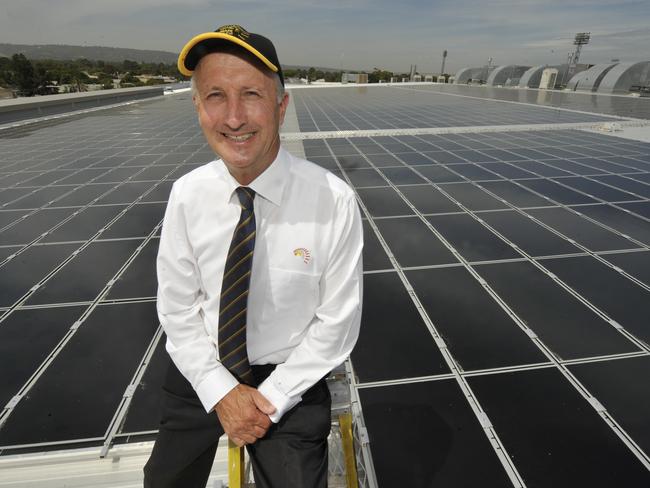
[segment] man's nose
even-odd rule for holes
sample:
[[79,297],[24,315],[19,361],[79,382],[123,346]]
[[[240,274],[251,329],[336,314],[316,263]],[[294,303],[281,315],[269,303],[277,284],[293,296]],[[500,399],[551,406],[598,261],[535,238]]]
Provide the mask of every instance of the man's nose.
[[226,111],[225,124],[231,129],[236,130],[241,128],[246,122],[246,113],[244,104],[236,97],[232,97],[227,100]]

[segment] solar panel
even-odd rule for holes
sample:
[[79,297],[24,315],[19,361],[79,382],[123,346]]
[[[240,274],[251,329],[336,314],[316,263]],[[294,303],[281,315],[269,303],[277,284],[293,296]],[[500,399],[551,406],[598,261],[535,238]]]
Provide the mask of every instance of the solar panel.
[[[286,140],[299,141],[307,158],[346,179],[354,187],[363,212],[365,289],[361,335],[351,361],[360,422],[369,430],[367,449],[378,485],[441,486],[646,486],[650,478],[649,368],[650,260],[650,144],[577,129],[629,115],[650,118],[647,100],[589,95],[422,85],[292,89],[298,132],[283,135]],[[164,205],[174,179],[213,158],[198,129],[189,98],[181,95],[69,118],[0,130],[3,166],[0,172],[0,366],[9,373],[0,391],[5,408],[0,419],[0,454],[83,445],[100,445],[149,439],[155,435],[160,386],[165,375],[166,355],[155,311],[155,257]]]

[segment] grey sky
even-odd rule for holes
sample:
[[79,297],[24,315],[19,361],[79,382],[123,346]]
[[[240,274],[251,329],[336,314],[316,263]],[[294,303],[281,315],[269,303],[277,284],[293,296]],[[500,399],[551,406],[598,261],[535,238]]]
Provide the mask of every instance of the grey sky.
[[267,35],[274,41],[282,64],[369,69],[376,67],[397,71],[408,71],[410,64],[417,64],[420,72],[438,72],[444,48],[448,50],[447,71],[452,72],[462,67],[484,65],[491,56],[494,64],[558,64],[566,61],[567,53],[573,50],[572,39],[576,32],[588,31],[592,32],[592,42],[584,48],[581,61],[591,63],[607,62],[613,58],[628,61],[650,60],[650,1],[556,0],[442,0],[438,1],[406,0],[399,2],[384,0],[283,0],[271,1],[249,0],[228,1],[214,0],[0,0],[0,42],[28,44],[72,44],[154,49],[176,52],[194,35],[228,23],[237,23],[252,31]]

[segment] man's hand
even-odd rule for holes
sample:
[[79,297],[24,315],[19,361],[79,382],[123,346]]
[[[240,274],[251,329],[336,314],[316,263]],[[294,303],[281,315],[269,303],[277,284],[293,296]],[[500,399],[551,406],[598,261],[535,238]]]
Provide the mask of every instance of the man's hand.
[[241,447],[246,444],[251,444],[264,436],[272,423],[268,415],[275,413],[275,408],[257,389],[240,384],[234,388],[219,401],[214,409],[217,414],[226,434],[237,446]]

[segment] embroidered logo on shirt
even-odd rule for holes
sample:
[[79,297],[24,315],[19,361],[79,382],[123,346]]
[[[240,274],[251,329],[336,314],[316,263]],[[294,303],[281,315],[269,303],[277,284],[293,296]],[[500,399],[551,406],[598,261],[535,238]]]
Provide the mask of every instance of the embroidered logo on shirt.
[[293,251],[294,256],[297,256],[302,258],[304,263],[307,264],[311,261],[311,255],[309,250],[305,248],[298,248]]

